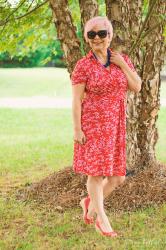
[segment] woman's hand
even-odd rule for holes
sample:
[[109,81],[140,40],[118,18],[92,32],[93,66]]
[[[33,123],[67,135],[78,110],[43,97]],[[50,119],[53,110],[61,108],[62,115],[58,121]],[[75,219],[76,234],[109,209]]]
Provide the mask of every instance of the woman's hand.
[[132,70],[129,66],[127,62],[125,60],[121,55],[119,52],[112,52],[111,55],[110,61],[114,63],[120,67],[126,76],[128,83],[128,89],[137,93],[142,90],[141,89],[142,81],[140,77],[137,73],[137,72]]
[[85,144],[86,140],[86,138],[84,132],[81,130],[75,130],[74,133],[74,142],[76,143]]
[[113,63],[119,66],[120,67],[124,67],[122,66],[126,63],[124,59],[120,54],[119,52],[114,51],[112,52],[111,53],[111,58],[110,59],[111,63]]

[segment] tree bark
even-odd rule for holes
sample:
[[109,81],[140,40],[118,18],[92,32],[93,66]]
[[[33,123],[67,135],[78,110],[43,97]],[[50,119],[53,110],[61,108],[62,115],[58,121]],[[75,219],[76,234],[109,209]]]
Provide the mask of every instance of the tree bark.
[[[113,26],[113,32],[114,34],[111,46],[112,47],[120,52],[123,52],[128,54],[133,42],[134,42],[138,33],[140,26],[141,8],[136,6],[141,6],[141,0],[133,1],[129,5],[129,0],[106,0],[106,12],[108,17],[111,21]],[[127,109],[126,113],[127,117],[127,127],[126,125],[127,133],[127,139],[126,137],[127,145],[126,153],[127,157],[127,170],[135,169],[135,164],[140,153],[138,146],[137,136],[138,124],[138,112],[137,107],[139,103],[139,99],[138,96],[140,95],[128,90],[127,95]],[[131,57],[130,55],[132,61],[134,64],[138,73],[141,78],[140,72],[140,68],[136,67],[136,65],[140,65],[139,56],[139,48],[132,53]],[[137,13],[135,15],[134,9]],[[133,17],[133,22],[131,21]]]
[[53,21],[55,25],[57,33],[57,36],[61,44],[62,50],[64,51],[65,59],[69,73],[71,73],[73,69],[75,64],[82,56],[80,46],[81,43],[77,37],[76,32],[76,28],[73,23],[70,11],[68,7],[67,0],[50,0],[50,7],[52,8],[53,16]]
[[[144,50],[142,66],[142,76],[143,84],[140,98],[140,102],[138,110],[138,119],[139,123],[137,135],[138,145],[141,155],[140,153],[139,165],[143,168],[152,165],[155,161],[156,163],[155,147],[158,137],[158,133],[156,123],[158,116],[158,112],[160,108],[160,89],[161,81],[160,74],[166,53],[166,45],[164,42],[164,37],[163,35],[165,22],[162,22],[155,30],[144,39],[142,46]],[[166,12],[166,2],[163,0],[157,1],[157,3],[151,16],[150,17],[145,30],[150,30],[154,25],[154,24],[159,22],[159,15],[164,15]],[[150,5],[151,5],[153,1],[150,1]]]
[[79,0],[80,11],[81,15],[81,21],[82,37],[84,42],[83,43],[84,51],[87,53],[90,49],[89,45],[86,42],[83,35],[84,33],[84,26],[87,21],[93,17],[98,16],[98,5],[96,1],[97,0]]
[[[141,35],[148,30],[152,29],[155,23],[160,21],[158,19],[159,14],[164,14],[166,4],[162,1],[150,1],[149,9],[153,4],[154,6],[149,16],[147,23],[143,24],[142,17],[143,1],[141,0],[126,1],[122,0],[112,0],[110,1],[106,0],[106,7],[107,15],[112,22],[114,31],[114,35],[112,43],[112,47],[113,47],[121,52],[127,53],[131,58],[139,75],[143,81],[142,84],[142,90],[138,94],[128,91],[127,96],[127,168],[130,169],[139,169],[138,170],[156,163],[155,146],[158,136],[156,125],[157,115],[159,108],[160,77],[160,73],[164,59],[165,51],[163,32],[164,26],[164,22],[160,25],[151,33],[147,35],[143,41],[138,44],[140,45],[135,47],[130,55],[131,49],[139,37],[140,41]],[[141,27],[145,28],[142,31]],[[153,45],[155,41],[155,45]]]

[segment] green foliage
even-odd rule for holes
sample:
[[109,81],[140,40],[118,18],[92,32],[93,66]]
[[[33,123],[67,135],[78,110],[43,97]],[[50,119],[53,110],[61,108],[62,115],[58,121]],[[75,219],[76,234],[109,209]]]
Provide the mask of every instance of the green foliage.
[[105,1],[101,0],[97,0],[99,8],[99,15],[101,16],[105,16],[106,14],[106,12]]
[[[0,20],[6,20],[9,15],[13,12],[14,7],[16,8],[23,3],[23,4],[14,14],[10,16],[10,22],[6,24],[5,29],[1,26],[0,47],[0,56],[1,66],[6,67],[11,67],[15,64],[20,67],[21,66],[26,67],[39,66],[50,65],[55,65],[60,67],[64,67],[66,63],[62,60],[63,58],[63,53],[60,47],[60,43],[57,39],[55,26],[52,20],[52,12],[48,4],[48,3],[31,13],[31,14],[20,19],[15,19],[26,13],[26,11],[30,5],[30,1],[22,1],[24,0],[18,2],[15,6],[11,6],[9,3],[3,6],[2,12],[0,15]],[[77,28],[79,36],[81,40],[81,37],[80,15],[78,1],[69,1],[69,5],[73,20],[74,20],[74,24]],[[44,1],[34,1],[29,10],[29,11],[35,7]],[[5,59],[3,62],[3,65],[1,61]]]
[[[21,19],[17,20],[15,19],[19,16],[25,13],[24,9],[24,5],[15,13],[15,14],[10,17],[10,22],[6,24],[5,29],[1,32],[0,41],[1,46],[0,48],[0,52],[3,52],[8,51],[12,56],[16,55],[23,56],[27,55],[31,50],[31,52],[35,51],[38,46],[39,43],[45,45],[49,44],[50,39],[52,40],[53,39],[53,35],[56,36],[55,31],[55,29],[53,29],[53,25],[51,22],[51,11],[47,4],[37,10],[31,14]],[[25,5],[27,5],[26,1]],[[45,18],[40,18],[43,17]]]
[[63,60],[63,54],[61,48],[60,50],[60,45],[59,41],[55,40],[57,41],[52,41],[49,45],[45,46],[44,44],[39,44],[35,51],[30,51],[25,55],[20,52],[18,55],[12,55],[8,53],[10,52],[5,52],[0,54],[0,66],[3,67],[28,67],[47,66],[65,67],[65,63]]
[[[59,43],[56,38],[56,31],[54,25],[52,21],[52,15],[51,10],[47,3],[29,15],[22,18],[18,20],[16,18],[24,14],[29,5],[29,2],[21,1],[16,6],[20,6],[22,2],[25,2],[14,14],[10,16],[13,10],[13,6],[5,5],[1,14],[0,17],[1,20],[6,20],[10,17],[10,22],[6,24],[5,29],[3,28],[1,29],[0,44],[0,58],[6,58],[5,66],[11,66],[15,61],[18,66],[40,66],[49,61],[49,59],[53,61],[52,63],[61,66],[66,65],[60,59],[63,54],[60,48]],[[10,64],[6,62],[10,60],[9,59],[13,60]],[[43,1],[37,1],[38,6]],[[31,9],[35,8],[31,5]],[[19,62],[23,62],[20,65]],[[57,57],[56,52],[58,55]]]

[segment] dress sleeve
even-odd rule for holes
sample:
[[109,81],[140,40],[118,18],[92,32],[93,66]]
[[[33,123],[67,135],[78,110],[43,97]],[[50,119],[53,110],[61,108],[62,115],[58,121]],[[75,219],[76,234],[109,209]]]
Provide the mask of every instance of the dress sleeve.
[[136,70],[130,58],[126,53],[124,56],[124,58],[125,60],[128,65],[132,70],[134,72],[136,72]]
[[79,83],[82,84],[86,84],[87,80],[87,76],[86,71],[84,67],[85,67],[85,64],[83,60],[81,59],[79,60],[78,60],[71,75],[71,79],[72,85],[79,84]]

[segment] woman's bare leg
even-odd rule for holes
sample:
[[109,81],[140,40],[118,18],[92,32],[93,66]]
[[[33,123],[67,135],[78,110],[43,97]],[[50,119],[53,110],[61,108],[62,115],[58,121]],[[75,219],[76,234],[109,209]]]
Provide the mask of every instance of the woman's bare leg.
[[[104,199],[118,186],[124,182],[125,178],[125,176],[111,176],[104,178],[102,182],[103,190],[103,199]],[[91,201],[88,208],[88,215],[87,213],[88,218],[93,216],[95,212],[94,206]]]
[[101,228],[106,232],[112,231],[112,228],[110,224],[106,214],[105,214],[103,202],[104,198],[103,193],[103,177],[101,176],[88,176],[87,185],[87,187],[88,193],[91,199],[91,201],[95,209],[96,214],[97,212],[97,217],[99,221]]

